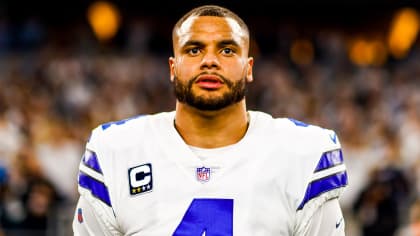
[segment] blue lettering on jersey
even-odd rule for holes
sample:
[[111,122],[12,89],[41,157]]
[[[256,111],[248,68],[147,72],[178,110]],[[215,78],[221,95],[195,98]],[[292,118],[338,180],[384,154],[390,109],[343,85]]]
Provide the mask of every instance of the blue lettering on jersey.
[[111,206],[111,203],[109,193],[107,188],[104,183],[82,172],[79,172],[79,176],[78,181],[80,186],[88,190],[92,193],[92,195],[106,204],[106,205]]
[[102,124],[101,126],[103,130],[105,130],[109,128],[110,126],[115,125],[121,125],[127,122],[128,121],[144,116],[146,115],[139,115],[137,116],[136,116],[125,119],[117,121],[114,121]]
[[206,236],[233,236],[233,199],[193,199],[182,220],[173,234],[173,236],[187,236],[194,235],[201,236],[205,232]]
[[296,126],[306,127],[309,126],[309,125],[301,121],[290,118],[288,118],[289,120],[293,122]]
[[153,190],[152,166],[151,163],[146,163],[148,164],[145,164],[130,168],[128,171],[129,185],[129,191],[131,195],[136,195],[142,193],[149,192]]
[[343,157],[342,151],[341,149],[337,149],[337,150],[330,151],[323,153],[319,162],[315,170],[315,172],[317,172],[325,169],[330,168],[343,163],[344,162]]

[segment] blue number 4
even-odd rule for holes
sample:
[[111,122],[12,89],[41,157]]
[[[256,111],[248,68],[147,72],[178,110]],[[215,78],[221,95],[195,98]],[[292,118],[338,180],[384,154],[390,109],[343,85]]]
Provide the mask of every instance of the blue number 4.
[[193,199],[182,220],[173,234],[173,236],[202,236],[204,232],[206,236],[233,236],[233,199]]

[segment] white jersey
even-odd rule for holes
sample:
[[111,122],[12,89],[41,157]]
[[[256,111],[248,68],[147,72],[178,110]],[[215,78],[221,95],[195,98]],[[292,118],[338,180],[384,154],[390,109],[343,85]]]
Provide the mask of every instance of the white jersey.
[[[232,236],[267,236],[306,235],[310,227],[311,218],[325,202],[339,197],[347,183],[347,177],[339,140],[333,131],[285,118],[274,119],[269,114],[249,110],[250,122],[246,135],[237,143],[226,147],[213,149],[203,149],[190,147],[185,143],[174,127],[174,112],[147,115],[99,126],[93,131],[81,162],[78,182],[80,195],[85,203],[77,207],[73,226],[76,236],[78,225],[85,225],[92,235],[183,236]],[[87,204],[100,227],[101,233],[95,233],[94,226],[90,227],[83,208]],[[341,219],[331,227],[339,227]]]

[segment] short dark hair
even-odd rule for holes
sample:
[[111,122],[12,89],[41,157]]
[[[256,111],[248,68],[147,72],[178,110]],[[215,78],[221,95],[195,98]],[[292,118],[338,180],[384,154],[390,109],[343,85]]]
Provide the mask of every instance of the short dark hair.
[[230,10],[226,8],[220,6],[214,5],[206,5],[198,7],[197,7],[191,10],[180,18],[175,25],[172,32],[172,36],[175,37],[175,33],[176,29],[180,27],[189,17],[194,16],[207,16],[226,17],[234,19],[247,34],[249,35],[249,31],[248,27],[244,21],[236,14]]

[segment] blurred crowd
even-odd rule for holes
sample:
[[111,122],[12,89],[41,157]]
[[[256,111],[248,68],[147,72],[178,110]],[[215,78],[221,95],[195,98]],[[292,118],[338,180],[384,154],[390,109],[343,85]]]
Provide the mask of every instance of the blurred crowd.
[[[170,51],[153,51],[147,46],[157,41],[144,24],[133,24],[124,48],[108,50],[90,44],[95,40],[83,34],[77,36],[81,39],[73,42],[65,41],[65,46],[43,40],[43,30],[33,21],[21,29],[19,45],[9,43],[16,40],[7,37],[0,20],[0,224],[4,235],[37,235],[71,235],[71,223],[77,196],[77,170],[89,132],[101,123],[127,118],[132,116],[173,110],[175,103],[171,84],[169,80],[168,59]],[[299,65],[292,63],[286,54],[282,54],[282,33],[277,36],[278,44],[275,51],[268,53],[264,50],[264,39],[254,41],[255,52],[254,82],[248,86],[247,103],[250,109],[266,111],[276,117],[288,117],[335,130],[341,142],[349,177],[349,186],[341,200],[346,220],[348,235],[353,236],[397,235],[408,236],[411,229],[419,231],[420,213],[419,201],[420,191],[420,66],[420,47],[415,45],[407,57],[400,60],[390,60],[381,66],[356,66],[348,59],[344,37],[335,31],[315,37],[316,55],[311,64]]]

